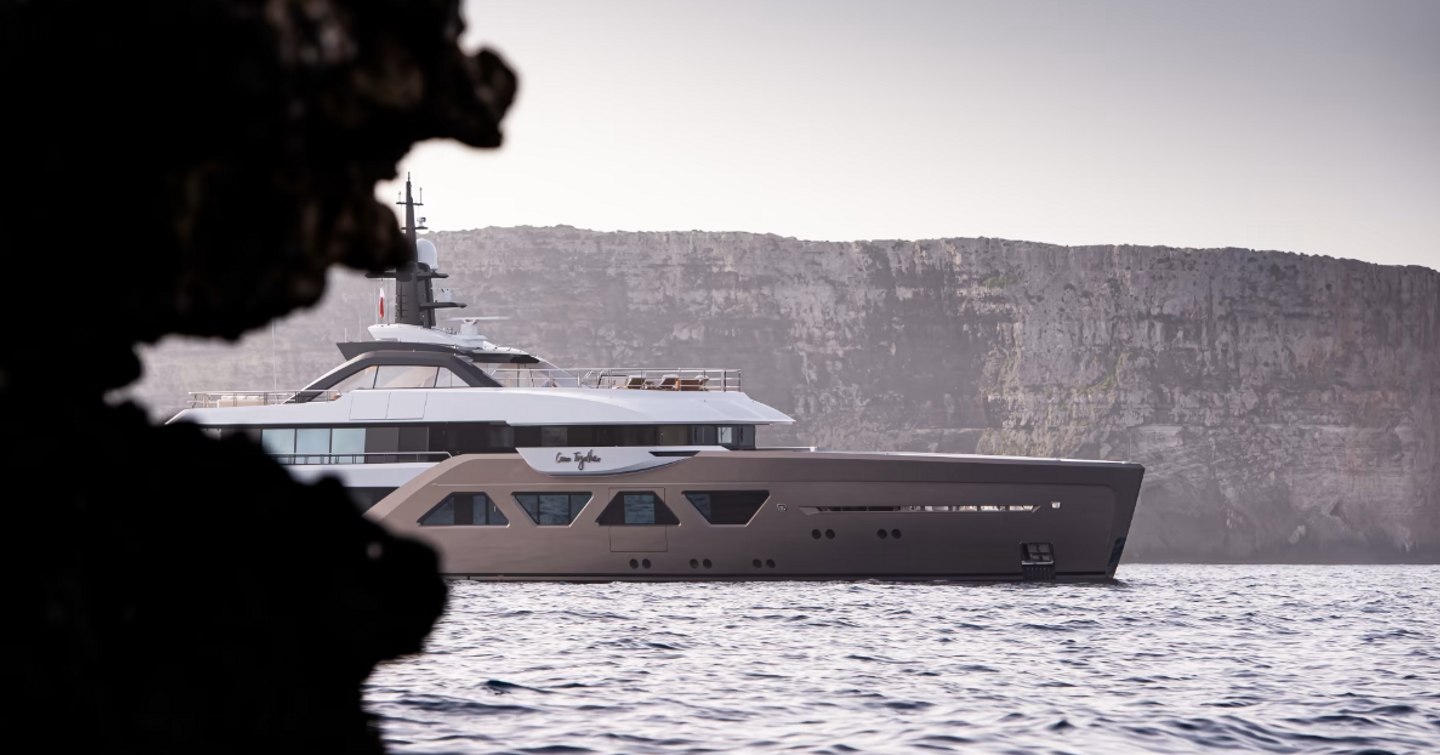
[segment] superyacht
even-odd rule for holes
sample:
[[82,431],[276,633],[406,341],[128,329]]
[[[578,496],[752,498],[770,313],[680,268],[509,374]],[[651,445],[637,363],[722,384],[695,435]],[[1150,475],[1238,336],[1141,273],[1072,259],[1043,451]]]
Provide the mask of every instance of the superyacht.
[[740,580],[812,579],[1097,581],[1113,579],[1124,548],[1143,473],[1141,465],[1125,462],[948,454],[835,452],[804,448],[767,448],[756,440],[762,427],[793,423],[789,416],[746,395],[737,369],[696,367],[562,369],[524,350],[496,345],[478,331],[485,318],[458,318],[459,329],[439,328],[436,311],[463,305],[436,294],[438,251],[419,231],[408,176],[404,196],[407,236],[416,253],[412,263],[376,276],[395,279],[393,320],[369,327],[373,340],[339,343],[345,362],[297,391],[200,391],[173,421],[194,422],[215,437],[238,434],[256,439],[300,480],[336,476],[374,521],[435,546],[448,576],[489,580]]

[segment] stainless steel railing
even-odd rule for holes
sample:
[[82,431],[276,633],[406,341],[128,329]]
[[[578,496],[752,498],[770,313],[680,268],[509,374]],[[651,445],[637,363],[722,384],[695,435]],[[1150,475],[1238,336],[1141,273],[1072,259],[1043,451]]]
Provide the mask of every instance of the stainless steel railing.
[[[497,368],[487,373],[503,387],[545,388],[554,387],[678,391],[742,391],[741,370],[721,368],[647,368],[598,367],[565,369],[553,368]],[[295,400],[310,401],[331,401],[341,396],[339,391],[310,389],[234,391],[189,391],[189,408],[209,408],[263,406],[288,403]],[[436,389],[434,386],[406,386],[410,388]]]
[[594,367],[561,369],[531,368],[498,368],[489,372],[490,376],[504,387],[574,387],[643,390],[692,391],[742,391],[741,370],[721,368],[652,368]]
[[452,457],[447,451],[431,451],[409,452],[387,451],[383,452],[340,453],[293,453],[271,454],[280,464],[291,465],[352,464],[404,463],[439,462]]
[[327,390],[316,390],[295,389],[279,391],[205,391],[189,392],[189,408],[210,408],[248,406],[262,406],[287,403],[294,399],[329,401],[338,398],[339,392]]

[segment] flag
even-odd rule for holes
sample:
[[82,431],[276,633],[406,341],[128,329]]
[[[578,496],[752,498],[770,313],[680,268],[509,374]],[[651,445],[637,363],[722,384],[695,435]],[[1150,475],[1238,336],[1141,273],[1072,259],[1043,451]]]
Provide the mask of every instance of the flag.
[[385,291],[382,286],[379,290],[378,315],[379,322],[384,322],[385,314]]

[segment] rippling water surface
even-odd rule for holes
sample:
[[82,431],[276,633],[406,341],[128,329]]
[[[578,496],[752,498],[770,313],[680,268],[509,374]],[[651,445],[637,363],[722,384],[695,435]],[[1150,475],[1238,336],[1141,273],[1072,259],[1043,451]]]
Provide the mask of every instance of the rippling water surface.
[[671,753],[708,752],[1189,752],[1227,749],[1295,753],[1440,752],[1440,566],[1124,566],[1115,585],[919,585],[876,583],[508,584],[452,582],[450,608],[422,655],[388,664],[372,677],[366,696],[394,752]]

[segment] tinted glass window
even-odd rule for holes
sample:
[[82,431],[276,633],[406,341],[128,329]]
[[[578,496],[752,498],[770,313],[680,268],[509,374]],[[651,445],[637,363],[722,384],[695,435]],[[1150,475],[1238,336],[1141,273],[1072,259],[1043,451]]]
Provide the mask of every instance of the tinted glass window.
[[[398,450],[402,452],[420,452],[429,451],[429,427],[424,425],[404,425],[399,428],[398,438],[399,444]],[[412,453],[404,460],[420,460],[423,458]]]
[[500,449],[513,449],[515,445],[514,434],[514,428],[507,426],[494,426],[487,429],[488,437],[488,442],[491,448]]
[[374,387],[376,372],[376,368],[371,366],[357,372],[343,379],[327,390],[343,393],[357,389],[369,389]]
[[587,492],[581,493],[516,493],[514,497],[534,522],[539,525],[550,526],[566,526],[570,524],[589,500],[592,495]]
[[710,523],[724,525],[743,525],[748,523],[768,497],[768,491],[687,491],[683,494]]
[[296,432],[296,441],[295,450],[297,455],[312,454],[303,458],[303,463],[310,464],[321,464],[327,462],[327,457],[330,452],[330,428],[299,428]]
[[486,493],[452,493],[418,521],[423,526],[499,526],[508,525],[508,520]]
[[438,367],[430,366],[383,365],[378,368],[375,389],[428,388],[435,386]]
[[689,443],[690,427],[685,425],[676,425],[674,426],[661,426],[659,430],[658,445],[686,445]]
[[[364,462],[365,440],[366,428],[345,427],[347,428],[333,428],[331,432],[331,453],[337,455],[332,459],[333,463],[355,464]],[[355,454],[348,457],[344,454]]]
[[676,525],[679,521],[661,498],[652,491],[625,491],[616,494],[596,521],[602,525]]
[[460,377],[450,370],[445,368],[440,368],[435,385],[436,388],[455,387],[468,387],[468,384]]
[[698,425],[691,428],[691,443],[694,445],[716,445],[716,427],[708,425]]
[[262,431],[262,443],[266,451],[273,455],[290,455],[295,453],[295,430],[291,428],[269,428]]

